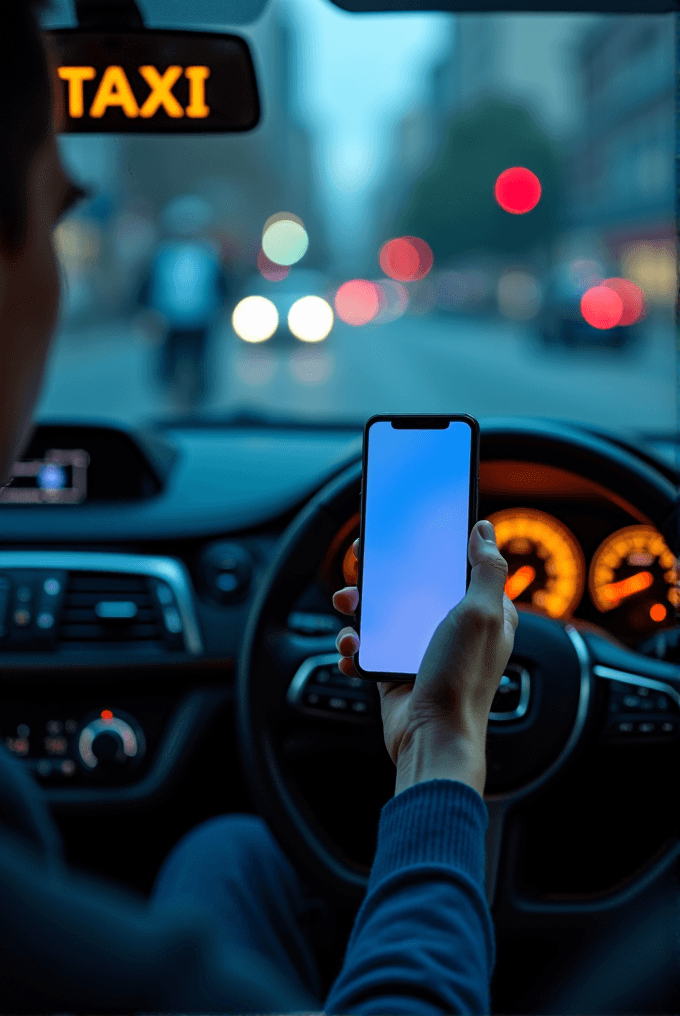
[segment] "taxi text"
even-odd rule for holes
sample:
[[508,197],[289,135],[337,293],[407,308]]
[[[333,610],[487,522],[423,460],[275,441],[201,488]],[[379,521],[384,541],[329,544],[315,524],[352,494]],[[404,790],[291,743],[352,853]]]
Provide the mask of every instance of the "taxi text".
[[[127,75],[121,66],[111,65],[105,69],[88,113],[91,118],[101,118],[109,107],[120,107],[127,118],[152,118],[162,109],[169,117],[207,118],[211,109],[205,104],[205,81],[211,75],[208,66],[170,66],[162,73],[151,64],[138,67],[139,73],[151,90],[148,96],[141,106],[137,102]],[[59,66],[58,71],[59,78],[68,84],[68,113],[71,118],[81,118],[85,115],[84,96],[84,82],[94,80],[98,73],[92,66]],[[189,103],[184,109],[171,91],[183,73],[189,84]]]

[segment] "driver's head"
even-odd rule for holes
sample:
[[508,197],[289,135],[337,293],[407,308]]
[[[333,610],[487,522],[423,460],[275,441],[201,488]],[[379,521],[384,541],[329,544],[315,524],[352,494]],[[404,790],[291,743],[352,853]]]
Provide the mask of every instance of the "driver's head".
[[0,484],[11,480],[11,467],[30,437],[32,415],[58,311],[60,278],[53,242],[54,227],[77,193],[61,166],[56,146],[51,64],[37,23],[41,4],[32,0],[3,0],[0,7]]

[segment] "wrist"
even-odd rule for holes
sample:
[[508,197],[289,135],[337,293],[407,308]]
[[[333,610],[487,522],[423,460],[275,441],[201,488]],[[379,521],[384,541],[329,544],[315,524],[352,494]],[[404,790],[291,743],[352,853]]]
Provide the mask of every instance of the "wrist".
[[486,779],[486,763],[484,742],[479,742],[459,736],[443,736],[435,731],[421,729],[416,731],[398,757],[396,765],[396,779],[394,796],[414,785],[434,779],[448,779],[465,783],[483,796]]

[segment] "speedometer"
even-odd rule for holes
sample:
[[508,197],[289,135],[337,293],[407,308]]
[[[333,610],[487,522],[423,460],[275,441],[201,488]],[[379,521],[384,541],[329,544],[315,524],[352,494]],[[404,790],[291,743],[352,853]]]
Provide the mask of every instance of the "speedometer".
[[653,526],[633,525],[619,530],[604,540],[593,557],[589,577],[590,594],[597,609],[603,613],[611,613],[624,628],[644,634],[677,622],[673,607],[680,606],[680,595],[675,559],[660,533]]
[[565,618],[570,616],[583,595],[586,570],[584,557],[579,543],[568,528],[551,515],[534,509],[518,508],[500,511],[488,517],[495,527],[497,544],[501,553],[508,562],[508,575],[505,590],[510,599],[517,603],[526,603],[553,618]]

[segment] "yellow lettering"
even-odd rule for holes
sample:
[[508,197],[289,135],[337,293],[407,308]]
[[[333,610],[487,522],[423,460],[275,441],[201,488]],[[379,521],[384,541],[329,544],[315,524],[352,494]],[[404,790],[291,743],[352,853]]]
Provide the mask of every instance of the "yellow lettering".
[[190,66],[185,69],[185,76],[190,81],[189,90],[189,104],[186,109],[186,116],[193,118],[204,118],[208,116],[210,112],[210,108],[205,104],[205,81],[210,75],[210,69],[206,66]]
[[152,117],[162,105],[168,115],[174,118],[182,117],[184,112],[180,104],[171,92],[172,88],[182,74],[182,67],[174,65],[169,67],[162,76],[155,67],[147,65],[139,68],[140,73],[152,90],[149,96],[140,109],[140,116],[147,118]]
[[139,114],[139,109],[128,80],[122,67],[118,66],[108,66],[104,73],[90,110],[90,116],[94,118],[101,118],[108,107],[115,106],[122,107],[123,111],[128,118],[136,118]]
[[68,83],[69,107],[69,117],[74,118],[81,118],[84,114],[83,84],[84,80],[93,80],[96,76],[95,68],[87,66],[59,66],[58,71],[59,78]]

